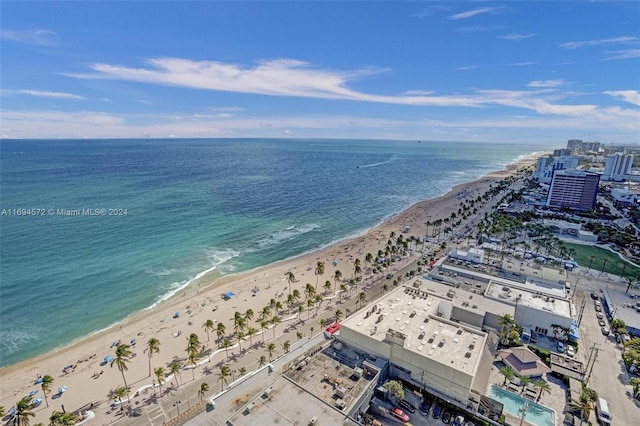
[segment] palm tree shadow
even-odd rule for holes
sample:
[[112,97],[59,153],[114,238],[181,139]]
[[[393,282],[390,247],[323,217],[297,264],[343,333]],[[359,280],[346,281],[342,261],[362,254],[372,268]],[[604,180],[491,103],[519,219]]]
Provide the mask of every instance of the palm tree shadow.
[[208,376],[212,374],[213,372],[210,366],[205,366],[203,370],[203,375]]

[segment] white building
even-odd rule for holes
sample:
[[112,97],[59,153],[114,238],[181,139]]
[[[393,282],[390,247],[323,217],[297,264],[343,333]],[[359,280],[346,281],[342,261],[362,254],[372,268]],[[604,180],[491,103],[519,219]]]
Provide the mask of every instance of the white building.
[[504,284],[490,283],[485,292],[485,297],[500,301],[515,306],[515,314],[514,319],[517,324],[525,328],[547,336],[556,337],[557,326],[568,330],[572,328],[573,321],[571,304],[568,300],[530,291],[526,288],[514,285],[510,286],[505,286]]
[[532,176],[540,183],[545,184],[550,184],[551,182],[554,171],[559,170],[576,170],[579,159],[575,156],[551,156],[539,158],[536,169]]
[[457,249],[453,249],[450,254],[449,257],[457,259],[465,262],[469,262],[477,264],[481,264],[483,262],[484,250],[477,248],[471,248],[466,251],[461,250]]
[[607,157],[604,171],[602,179],[606,181],[622,181],[626,179],[626,175],[630,174],[634,159],[633,154],[625,154],[617,153]]
[[636,203],[637,195],[631,191],[621,188],[612,188],[611,191],[611,195],[613,199],[617,202],[627,205],[632,205]]
[[493,357],[487,346],[487,334],[479,330],[450,320],[453,308],[452,299],[441,297],[427,291],[411,287],[399,287],[378,300],[374,304],[350,317],[342,323],[338,340],[376,356],[389,359],[392,374],[405,380],[412,381],[437,396],[457,401],[461,404],[477,404],[486,389],[489,372]]

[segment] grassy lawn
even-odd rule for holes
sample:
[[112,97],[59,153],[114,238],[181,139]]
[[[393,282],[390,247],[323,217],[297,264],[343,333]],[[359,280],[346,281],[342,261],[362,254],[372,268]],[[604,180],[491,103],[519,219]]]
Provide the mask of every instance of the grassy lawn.
[[[592,246],[567,243],[568,242],[561,242],[566,249],[571,249],[575,250],[573,257],[580,266],[588,268],[591,262],[591,269],[598,272],[602,270],[605,259],[606,261],[604,271],[611,274],[617,275],[621,275],[623,271],[623,265],[626,263],[627,267],[624,267],[624,277],[640,277],[640,269],[622,260],[617,254],[608,250]],[[593,262],[590,261],[593,255]]]

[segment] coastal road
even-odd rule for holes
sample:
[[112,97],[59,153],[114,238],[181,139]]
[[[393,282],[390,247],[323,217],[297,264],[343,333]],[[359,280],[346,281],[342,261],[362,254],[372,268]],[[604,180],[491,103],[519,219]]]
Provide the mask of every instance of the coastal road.
[[[629,384],[629,377],[621,357],[622,351],[622,346],[617,344],[612,336],[604,336],[600,330],[593,301],[590,296],[591,291],[599,295],[599,290],[611,286],[619,286],[623,288],[626,286],[619,277],[611,277],[607,274],[601,274],[591,271],[594,276],[586,275],[586,268],[579,268],[570,275],[574,282],[578,281],[574,295],[574,302],[578,310],[582,304],[582,300],[586,301],[580,325],[581,337],[579,344],[579,359],[586,363],[593,347],[597,356],[587,385],[596,391],[598,395],[609,402],[614,424],[627,425],[637,424],[640,413],[640,406],[630,397],[632,388]],[[594,421],[595,415],[591,414]]]

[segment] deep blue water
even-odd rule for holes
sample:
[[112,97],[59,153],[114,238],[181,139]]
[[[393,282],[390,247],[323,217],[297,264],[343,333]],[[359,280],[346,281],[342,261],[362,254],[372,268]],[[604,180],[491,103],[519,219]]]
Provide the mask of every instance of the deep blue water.
[[[3,211],[0,222],[0,365],[8,365],[47,351],[108,326],[171,295],[207,270],[223,274],[250,269],[312,250],[363,231],[420,200],[440,195],[456,184],[474,179],[490,171],[497,170],[519,157],[546,147],[498,144],[354,140],[322,140],[215,139],[209,140],[94,140],[0,141],[0,207]],[[15,216],[10,209],[126,209],[127,216],[59,216]]]

